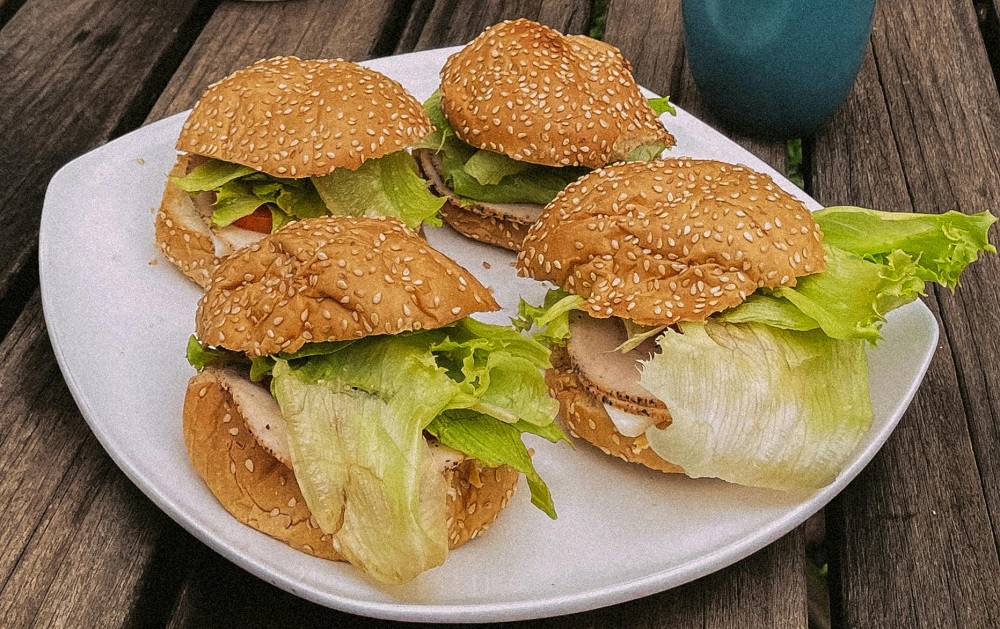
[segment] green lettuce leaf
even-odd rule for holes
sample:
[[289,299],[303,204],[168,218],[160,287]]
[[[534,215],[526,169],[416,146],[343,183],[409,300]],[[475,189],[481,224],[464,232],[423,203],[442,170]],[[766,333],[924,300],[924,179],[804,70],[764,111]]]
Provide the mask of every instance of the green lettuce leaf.
[[[526,431],[554,442],[567,439],[553,420],[559,405],[548,396],[541,370],[550,365],[547,348],[509,328],[486,324],[467,318],[441,328],[346,341],[309,344],[296,352],[255,359],[251,369],[255,379],[271,374],[271,389],[289,423],[289,443],[297,478],[306,501],[322,529],[333,536],[343,555],[381,581],[401,583],[444,560],[447,547],[443,510],[446,492],[422,435],[435,421],[450,436],[452,447],[491,466],[497,461],[525,471],[534,500],[544,512],[554,516],[551,497],[532,466],[518,435]],[[476,424],[465,429],[460,424],[467,420]]]
[[503,154],[477,149],[459,139],[441,109],[441,95],[438,89],[424,104],[424,109],[435,128],[434,132],[421,140],[415,147],[430,149],[441,153],[443,179],[450,189],[460,197],[474,201],[503,204],[524,203],[545,205],[570,183],[590,170],[578,167],[551,167],[515,160]]
[[887,313],[912,301],[924,291],[925,282],[932,281],[954,288],[962,271],[984,251],[995,253],[995,248],[988,242],[988,229],[997,219],[988,213],[966,215],[954,212],[938,215],[889,213],[859,208],[828,208],[814,214],[824,233],[827,268],[824,272],[798,278],[796,286],[754,292],[744,303],[717,316],[720,321],[735,323],[758,322],[785,329],[802,331],[820,328],[830,337],[841,339],[862,339],[874,344],[881,338],[880,330]]
[[232,365],[245,366],[251,362],[244,353],[220,348],[203,347],[196,337],[193,335],[189,337],[186,349],[186,357],[189,364],[200,371],[206,367],[224,367]]
[[441,106],[441,100],[442,96],[440,90],[436,90],[424,103],[423,108],[435,130],[413,145],[413,149],[423,148],[438,151],[442,150],[447,139],[455,136],[454,130],[448,121]]
[[429,192],[427,183],[420,175],[415,159],[405,151],[398,151],[377,159],[367,160],[358,170],[338,169],[323,177],[292,179],[272,177],[247,167],[211,159],[200,165],[185,177],[172,177],[171,181],[187,192],[216,192],[216,199],[211,221],[216,227],[224,227],[264,206],[272,213],[272,232],[293,220],[332,215],[395,216],[415,230],[423,221],[433,226],[442,224],[436,214],[445,201]]
[[626,353],[639,346],[645,340],[656,336],[662,332],[667,326],[666,325],[656,326],[644,326],[636,323],[629,319],[622,319],[626,332],[627,339],[615,349],[620,352]]
[[[445,560],[448,550],[446,516],[445,512],[447,484],[434,463],[422,432],[440,408],[443,396],[433,390],[413,396],[402,394],[384,397],[356,389],[339,380],[315,382],[299,377],[286,361],[278,360],[273,375],[272,388],[288,424],[289,444],[297,480],[312,513],[323,530],[333,536],[335,547],[351,562],[379,581],[392,584],[404,583]],[[432,404],[426,407],[419,404],[418,400]]]
[[864,341],[832,339],[819,330],[808,332],[787,331],[760,324],[722,324],[710,320],[704,323],[681,323],[681,333],[668,329],[657,339],[662,351],[644,364],[639,383],[670,407],[673,422],[665,429],[652,427],[645,432],[651,447],[659,456],[681,466],[692,477],[717,477],[737,484],[787,490],[813,490],[833,482],[868,430],[873,420]]
[[569,312],[582,309],[584,300],[581,296],[569,293],[560,289],[553,289],[546,293],[542,306],[534,306],[521,299],[518,306],[518,316],[512,320],[512,324],[516,330],[526,331],[534,327],[538,329],[533,334],[533,338],[546,345],[563,344],[569,336]]
[[646,99],[648,103],[658,117],[664,113],[668,113],[676,117],[676,110],[673,105],[669,101],[669,96]]
[[880,329],[886,313],[915,299],[924,289],[924,282],[917,277],[912,258],[900,252],[887,257],[887,265],[869,261],[854,254],[831,247],[825,247],[827,267],[825,272],[799,278],[796,286],[754,293],[741,305],[720,314],[717,319],[731,323],[758,322],[781,328],[801,331],[821,328],[829,337],[863,339],[873,344],[881,338]]
[[988,231],[997,218],[988,212],[968,215],[953,211],[935,215],[878,211],[855,207],[829,207],[813,214],[823,233],[826,244],[884,264],[889,256],[898,251],[904,252],[912,258],[915,265],[915,275],[924,281],[933,281],[950,288],[956,288],[961,272],[977,259],[980,252],[996,253],[995,247],[988,242]]
[[477,459],[487,466],[509,465],[525,475],[531,495],[531,503],[555,520],[556,514],[550,491],[535,469],[529,452],[521,440],[517,426],[502,422],[492,417],[471,411],[454,410],[445,412],[437,416],[426,429],[443,444]]
[[448,159],[444,159],[444,181],[457,196],[482,202],[501,204],[516,204],[521,203],[545,205],[554,199],[559,192],[582,175],[586,170],[574,167],[563,167],[559,168],[533,165],[528,169],[517,174],[506,176],[499,184],[491,185],[480,184],[475,178],[464,170],[464,163],[460,166],[454,165]]
[[464,171],[471,176],[480,184],[485,186],[499,184],[506,177],[521,174],[531,169],[532,165],[526,162],[515,160],[505,155],[485,150],[478,150],[464,163]]
[[652,144],[650,145],[642,145],[632,149],[625,161],[631,162],[634,161],[649,161],[653,159],[659,158],[667,147],[665,144]]
[[393,216],[398,218],[415,230],[424,222],[437,226],[442,224],[436,214],[446,200],[430,193],[427,182],[420,175],[416,160],[406,151],[398,151],[379,158],[365,161],[357,170],[337,169],[325,176],[311,178],[315,188],[331,213],[336,215]]
[[184,177],[169,177],[170,181],[186,192],[197,192],[214,190],[233,180],[256,172],[253,168],[233,163],[213,159],[209,159],[195,168]]

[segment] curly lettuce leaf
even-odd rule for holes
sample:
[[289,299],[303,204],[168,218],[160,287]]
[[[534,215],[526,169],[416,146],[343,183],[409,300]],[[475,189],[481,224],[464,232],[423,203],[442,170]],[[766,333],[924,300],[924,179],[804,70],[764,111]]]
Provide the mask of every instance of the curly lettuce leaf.
[[813,490],[832,483],[868,431],[873,420],[864,341],[832,339],[819,330],[804,332],[782,330],[761,324],[724,324],[709,320],[703,323],[681,323],[679,333],[669,328],[657,339],[662,351],[644,364],[639,383],[670,407],[673,422],[663,430],[652,426],[645,432],[651,448],[661,457],[681,466],[690,477],[716,477],[737,484],[786,490]]
[[[492,467],[508,465],[525,475],[531,495],[532,504],[554,520],[557,516],[549,489],[535,469],[529,452],[521,440],[519,427],[473,411],[453,410],[438,415],[427,427],[427,431],[445,445],[479,460],[485,465]],[[566,437],[560,431],[553,441]],[[530,426],[522,426],[527,430],[531,430]]]
[[826,244],[883,264],[896,252],[901,251],[913,259],[915,275],[923,281],[932,281],[952,289],[958,286],[959,276],[969,264],[977,260],[981,252],[996,253],[996,248],[988,241],[988,230],[998,218],[987,212],[969,215],[954,211],[938,214],[926,214],[887,212],[855,207],[829,207],[813,214],[822,231]]
[[961,272],[983,252],[996,253],[988,239],[988,229],[997,219],[988,213],[966,215],[955,212],[937,215],[891,213],[859,208],[828,208],[814,214],[824,234],[827,268],[824,272],[798,278],[797,286],[755,292],[744,303],[717,316],[719,320],[731,323],[759,322],[783,329],[803,331],[820,328],[830,337],[841,339],[862,339],[874,344],[881,339],[880,330],[887,313],[912,301],[924,292],[925,282],[933,281],[952,288],[957,286]]
[[562,345],[570,335],[569,326],[569,313],[575,310],[581,310],[585,301],[581,296],[569,293],[560,289],[548,290],[541,306],[534,306],[521,299],[518,306],[518,316],[512,319],[512,324],[515,329],[522,331],[528,330],[534,327],[538,329],[533,334],[533,338],[547,345]]

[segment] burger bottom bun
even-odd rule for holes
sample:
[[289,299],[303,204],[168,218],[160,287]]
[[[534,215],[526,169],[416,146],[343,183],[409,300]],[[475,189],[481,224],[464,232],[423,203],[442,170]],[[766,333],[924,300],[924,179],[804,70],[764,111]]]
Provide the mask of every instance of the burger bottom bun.
[[573,436],[587,441],[605,453],[633,463],[638,463],[659,471],[670,473],[683,473],[683,469],[659,457],[650,447],[646,436],[628,437],[617,431],[602,402],[589,391],[575,373],[565,348],[558,347],[553,350],[551,357],[553,367],[546,371],[545,378],[550,391],[560,404],[560,419]]
[[448,200],[440,210],[440,214],[446,223],[455,230],[468,238],[514,251],[519,251],[522,243],[532,223],[526,223],[514,221],[496,214],[485,212],[477,206],[469,207],[462,207]]
[[[208,368],[189,380],[183,410],[183,435],[192,465],[227,511],[240,521],[303,552],[326,559],[344,560],[332,545],[332,537],[319,529],[306,504],[292,471],[261,446],[247,427],[246,420],[219,370]],[[453,456],[449,465],[442,470],[448,485],[447,500],[448,544],[453,549],[484,532],[509,502],[516,488],[519,474],[509,466],[485,467],[475,459],[465,458],[458,463]]]

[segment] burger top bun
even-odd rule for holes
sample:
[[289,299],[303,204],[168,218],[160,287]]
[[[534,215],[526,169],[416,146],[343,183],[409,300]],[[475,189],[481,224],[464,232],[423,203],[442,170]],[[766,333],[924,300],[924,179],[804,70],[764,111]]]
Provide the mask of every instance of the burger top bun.
[[675,141],[662,125],[633,80],[629,64],[615,47],[584,36],[565,36],[553,29],[523,18],[494,25],[446,61],[441,73],[442,109],[460,139],[476,147],[505,154],[514,159],[550,166],[583,166],[595,168],[627,157],[636,146],[658,143],[671,147]]
[[586,300],[586,312],[597,318],[615,316],[654,326],[701,319],[738,304],[759,287],[795,286],[796,277],[825,270],[822,234],[808,209],[768,177],[747,167],[706,160],[674,159],[620,164],[595,171],[570,184],[546,208],[525,239],[517,261],[519,273],[541,280],[548,280]]
[[364,161],[406,148],[430,133],[433,128],[422,107],[400,84],[377,72],[344,60],[302,60],[295,57],[276,57],[260,61],[225,78],[209,87],[194,108],[184,125],[177,144],[179,150],[248,166],[273,176],[294,178],[326,175],[336,168],[357,169]]
[[296,351],[308,342],[337,341],[375,335],[441,327],[475,312],[500,309],[491,294],[475,277],[449,258],[434,249],[397,219],[334,216],[296,221],[223,260],[214,271],[206,293],[199,302],[196,317],[196,335],[206,345],[219,346],[257,356]]

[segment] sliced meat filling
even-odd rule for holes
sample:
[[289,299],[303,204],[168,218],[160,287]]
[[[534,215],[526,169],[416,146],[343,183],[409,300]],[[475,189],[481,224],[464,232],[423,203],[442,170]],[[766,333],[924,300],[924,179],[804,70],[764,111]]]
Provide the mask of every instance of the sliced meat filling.
[[597,319],[579,311],[570,314],[570,337],[566,346],[567,353],[576,375],[585,388],[604,403],[616,427],[623,435],[633,437],[643,433],[650,426],[668,423],[672,420],[665,404],[639,385],[640,368],[639,361],[648,359],[658,349],[653,339],[647,339],[638,347],[626,353],[619,352],[616,348],[626,341],[627,334],[621,321],[617,318]]
[[[287,424],[277,402],[266,387],[251,381],[241,374],[231,369],[218,370],[218,381],[230,394],[240,414],[244,417],[247,427],[257,440],[260,445],[285,466],[292,470],[291,454],[288,442]],[[453,469],[467,459],[465,455],[439,443],[425,433],[437,469],[446,470]]]
[[446,198],[463,209],[481,216],[498,218],[528,225],[532,224],[539,218],[544,206],[540,205],[523,203],[519,204],[500,204],[483,202],[465,199],[456,195],[445,183],[441,175],[442,165],[442,159],[439,153],[428,149],[418,149],[413,152],[419,163],[422,171],[431,184],[437,194]]

